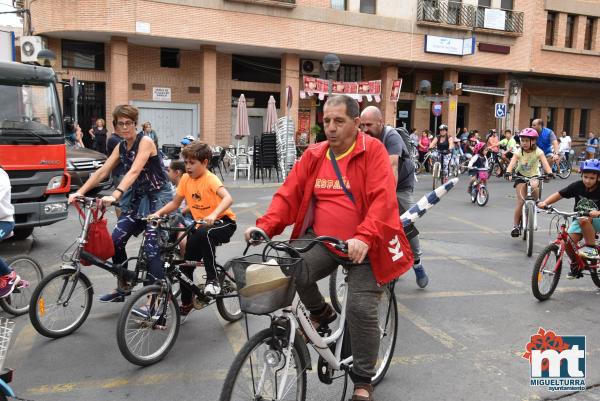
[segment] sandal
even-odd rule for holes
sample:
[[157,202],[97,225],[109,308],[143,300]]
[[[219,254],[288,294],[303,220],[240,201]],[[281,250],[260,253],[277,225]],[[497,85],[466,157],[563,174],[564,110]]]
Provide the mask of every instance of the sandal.
[[369,395],[367,396],[357,395],[353,394],[349,401],[374,401],[373,394],[374,390],[374,386],[370,384],[362,383],[355,383],[354,386],[354,392],[358,389],[362,389],[367,391]]

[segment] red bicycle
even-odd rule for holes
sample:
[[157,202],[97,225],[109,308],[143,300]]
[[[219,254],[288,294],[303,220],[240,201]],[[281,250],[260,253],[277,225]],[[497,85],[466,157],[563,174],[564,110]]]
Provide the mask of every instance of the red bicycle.
[[551,206],[546,209],[547,213],[556,215],[553,219],[551,225],[554,223],[557,231],[557,237],[553,242],[544,248],[536,260],[532,274],[532,280],[531,282],[533,295],[540,301],[544,301],[550,298],[557,286],[561,274],[563,258],[566,254],[569,261],[569,266],[573,265],[579,273],[591,276],[592,280],[597,287],[600,287],[600,279],[598,275],[599,259],[589,259],[581,257],[578,253],[580,246],[568,235],[567,228],[570,217],[577,217],[586,216],[586,213],[574,212],[562,212]]

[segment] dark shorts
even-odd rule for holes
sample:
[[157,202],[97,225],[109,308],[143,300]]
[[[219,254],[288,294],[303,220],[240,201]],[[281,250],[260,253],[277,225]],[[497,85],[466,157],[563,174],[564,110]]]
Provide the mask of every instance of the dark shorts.
[[523,177],[522,175],[518,174],[517,173],[514,183],[513,188],[515,188],[520,184],[526,184],[527,181],[518,177]]

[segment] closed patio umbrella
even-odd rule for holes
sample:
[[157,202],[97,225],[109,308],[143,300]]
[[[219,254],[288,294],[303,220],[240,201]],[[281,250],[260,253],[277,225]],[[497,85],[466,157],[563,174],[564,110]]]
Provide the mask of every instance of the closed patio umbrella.
[[250,135],[249,123],[246,102],[244,94],[241,94],[238,101],[237,108],[237,117],[236,124],[235,137],[237,140],[237,153],[239,153],[239,143],[241,139]]
[[267,113],[265,121],[264,126],[263,132],[275,132],[275,127],[274,127],[277,122],[278,117],[276,107],[276,103],[275,98],[271,95],[268,101]]

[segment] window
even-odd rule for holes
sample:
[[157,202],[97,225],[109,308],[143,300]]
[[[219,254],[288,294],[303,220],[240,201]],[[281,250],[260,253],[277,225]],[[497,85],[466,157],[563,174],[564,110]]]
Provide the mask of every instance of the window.
[[104,43],[62,40],[62,68],[76,68],[85,69],[104,70],[105,58]]
[[556,17],[556,13],[550,12],[548,12],[547,18],[546,35],[545,44],[549,46],[553,46],[554,44],[554,36]]
[[336,76],[336,80],[341,81],[349,82],[353,82],[362,81],[362,67],[359,65],[355,65],[341,64],[337,72]]
[[501,9],[510,10],[514,9],[513,8],[513,0],[501,0]]
[[363,13],[376,14],[376,0],[360,0],[360,12]]
[[331,7],[334,9],[342,10],[346,10],[346,0],[331,0]]
[[563,131],[566,131],[569,136],[571,134],[571,130],[573,109],[565,108],[564,111],[564,116]]
[[581,109],[581,114],[579,132],[579,137],[586,138],[587,136],[589,125],[589,116],[590,110],[588,109]]
[[166,68],[180,68],[180,53],[179,49],[167,48],[161,48],[160,59],[160,66]]
[[555,128],[555,124],[556,108],[548,108],[547,110],[546,121],[547,119],[546,125],[549,129],[554,130]]
[[586,22],[585,32],[584,47],[585,50],[592,50],[593,35],[595,22],[595,18],[589,17],[587,17]]
[[575,16],[573,15],[569,15],[567,16],[566,27],[565,48],[572,48],[573,46],[573,38],[574,32]]
[[529,126],[531,126],[531,124],[534,119],[541,118],[541,108],[539,107],[532,107],[531,109],[531,113],[530,117]]
[[487,7],[491,7],[491,0],[478,0],[478,5],[481,6]]
[[274,83],[281,83],[281,60],[278,58],[252,57],[251,56],[233,55],[232,58],[232,79],[234,80],[251,82]]

